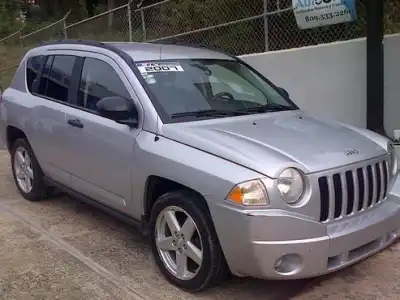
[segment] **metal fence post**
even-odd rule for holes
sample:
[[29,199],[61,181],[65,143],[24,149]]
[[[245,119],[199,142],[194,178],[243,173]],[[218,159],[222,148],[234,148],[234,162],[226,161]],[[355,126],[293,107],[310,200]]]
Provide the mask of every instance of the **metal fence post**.
[[24,48],[23,44],[23,40],[22,36],[23,38],[22,30],[23,32],[23,27],[22,27],[19,32],[19,38],[21,50],[22,53],[23,51],[23,46]]
[[268,0],[264,0],[263,2],[264,6],[264,10],[263,14],[264,14],[263,18],[264,24],[264,28],[265,46],[265,52],[269,51],[269,34],[268,17],[267,15],[268,11]]
[[129,37],[129,41],[131,42],[133,41],[132,32],[132,11],[131,7],[132,1],[129,1],[127,8],[128,25]]
[[62,24],[63,30],[64,39],[68,39],[67,31],[67,27],[66,20],[71,12],[71,10],[67,12],[67,13],[62,20]]
[[63,30],[64,39],[68,39],[67,33],[66,22],[64,18],[62,22]]
[[20,49],[21,52],[20,53],[21,57],[23,57],[25,53],[24,52],[23,36],[23,28],[25,27],[22,27],[19,32],[19,35]]
[[140,10],[141,18],[142,25],[143,37],[143,41],[146,41],[147,40],[146,27],[144,14],[144,10],[142,9]]

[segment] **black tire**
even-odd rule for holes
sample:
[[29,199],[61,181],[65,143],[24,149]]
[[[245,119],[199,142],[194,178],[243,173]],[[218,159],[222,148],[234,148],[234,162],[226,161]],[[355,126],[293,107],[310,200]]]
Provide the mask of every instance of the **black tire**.
[[[12,145],[10,150],[12,171],[15,183],[19,192],[26,200],[33,201],[39,201],[48,197],[51,195],[53,189],[45,184],[43,179],[44,177],[43,173],[28,141],[24,138],[20,138],[15,141]],[[23,191],[18,182],[16,174],[14,161],[15,159],[16,152],[18,148],[23,148],[29,155],[31,162],[32,169],[33,173],[32,187],[31,191],[27,193]]]
[[[149,224],[151,245],[153,254],[157,265],[161,272],[169,282],[185,291],[193,293],[204,290],[220,283],[225,279],[228,272],[228,268],[222,251],[218,239],[212,220],[204,199],[196,194],[189,191],[181,190],[164,194],[157,200],[152,209]],[[156,225],[157,217],[163,209],[170,206],[174,206],[183,209],[188,213],[195,223],[200,234],[203,250],[203,259],[200,267],[195,277],[189,280],[182,280],[176,277],[167,269],[162,260],[158,251],[156,243]]]

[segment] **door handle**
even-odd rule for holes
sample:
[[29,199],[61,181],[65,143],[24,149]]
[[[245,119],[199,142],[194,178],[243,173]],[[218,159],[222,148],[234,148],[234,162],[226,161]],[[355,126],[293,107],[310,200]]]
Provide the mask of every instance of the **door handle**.
[[82,122],[78,119],[70,119],[66,122],[70,125],[78,128],[83,128],[84,126]]

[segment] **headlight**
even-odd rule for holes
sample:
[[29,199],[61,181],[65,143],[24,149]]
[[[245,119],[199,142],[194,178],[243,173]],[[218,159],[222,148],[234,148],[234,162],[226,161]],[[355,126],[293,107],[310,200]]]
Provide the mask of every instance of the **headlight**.
[[302,174],[297,170],[293,168],[289,168],[282,171],[277,180],[277,188],[279,192],[282,199],[287,203],[291,205],[295,204],[300,201],[300,200],[303,195],[305,187],[305,183]]
[[387,148],[389,159],[388,164],[390,175],[392,176],[396,174],[398,169],[397,156],[396,151],[392,143],[390,142],[389,141]]
[[238,184],[232,189],[228,195],[227,199],[241,205],[251,206],[252,205],[268,205],[269,203],[268,196],[264,185],[261,181],[257,179],[258,180],[253,180],[245,182]]

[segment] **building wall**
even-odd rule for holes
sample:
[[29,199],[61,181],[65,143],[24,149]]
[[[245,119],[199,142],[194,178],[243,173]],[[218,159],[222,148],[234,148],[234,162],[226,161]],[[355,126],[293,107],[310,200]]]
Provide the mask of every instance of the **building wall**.
[[384,103],[384,124],[386,132],[391,135],[394,129],[400,129],[400,34],[386,36],[384,43],[385,54],[384,67],[384,90],[385,94]]
[[[293,101],[297,103],[302,109],[347,123],[364,127],[366,126],[366,38],[348,41],[280,51],[246,55],[242,56],[244,60],[264,74],[277,85],[287,89]],[[393,128],[400,128],[400,117],[396,116],[400,113],[400,103],[399,99],[400,91],[400,34],[386,36],[384,41],[385,57],[385,127],[388,134],[392,135]]]

